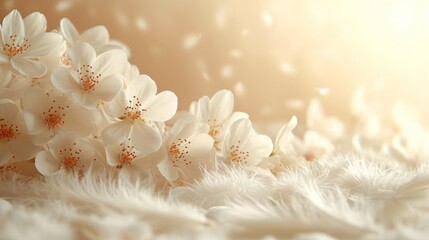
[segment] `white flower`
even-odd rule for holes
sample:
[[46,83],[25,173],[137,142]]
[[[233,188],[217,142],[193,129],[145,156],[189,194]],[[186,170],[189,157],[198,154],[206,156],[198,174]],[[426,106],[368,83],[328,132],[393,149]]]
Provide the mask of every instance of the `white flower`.
[[43,92],[42,89],[35,87],[31,87],[23,98],[22,103],[23,113],[25,117],[25,123],[30,135],[38,135],[33,138],[36,145],[43,145],[55,135],[60,132],[64,133],[68,132],[78,136],[88,136],[93,130],[95,126],[92,112],[78,105],[74,104],[71,100],[64,96],[51,96]]
[[260,135],[255,132],[249,119],[240,119],[233,123],[228,132],[227,132],[223,141],[222,152],[223,156],[226,161],[234,164],[238,164],[246,166],[255,166],[271,155],[273,149],[273,145],[272,141],[269,137],[264,135]]
[[32,13],[23,20],[18,10],[14,10],[4,18],[1,26],[0,27],[0,64],[9,64],[11,70],[27,77],[39,77],[44,75],[47,70],[45,65],[41,62],[34,60],[40,57],[47,56],[58,48],[62,40],[61,35],[54,33],[46,33],[46,20],[44,15],[39,13]]
[[172,129],[164,144],[157,153],[157,156],[162,160],[158,165],[158,169],[165,178],[170,181],[176,181],[181,175],[187,183],[200,177],[203,169],[212,169],[214,157],[213,140],[208,134],[199,133],[199,124],[194,116],[188,115],[177,120]]
[[123,80],[122,74],[128,66],[126,55],[120,50],[111,50],[103,53],[97,56],[93,48],[88,43],[76,43],[73,47],[69,49],[69,54],[71,61],[71,68],[59,67],[53,71],[51,78],[53,84],[57,89],[66,94],[70,94],[73,99],[79,104],[93,111],[101,101],[110,102],[122,88]]
[[298,140],[295,146],[296,152],[297,150],[298,155],[303,156],[306,160],[310,161],[322,158],[324,156],[331,153],[335,150],[335,147],[331,141],[327,138],[321,135],[317,132],[309,130],[305,133],[304,138],[302,142]]
[[220,90],[213,95],[212,98],[205,96],[201,98],[195,103],[191,105],[191,113],[195,114],[195,115],[200,123],[208,124],[210,128],[207,133],[213,138],[215,142],[215,146],[220,149],[222,145],[222,141],[226,132],[235,121],[239,119],[248,118],[248,116],[246,113],[238,112],[233,112],[234,104],[234,97],[231,91],[227,90]]
[[62,169],[69,171],[75,171],[81,174],[85,171],[84,170],[100,161],[100,159],[105,156],[100,154],[99,145],[97,142],[83,138],[76,137],[63,134],[59,134],[52,139],[48,144],[47,150],[38,153],[35,159],[35,165],[37,170],[42,174],[46,176],[51,175]]
[[297,126],[297,119],[294,115],[288,123],[281,127],[276,137],[274,144],[274,148],[272,153],[270,157],[263,161],[259,165],[260,167],[269,169],[273,173],[275,174],[284,170],[285,165],[292,165],[296,163],[299,158],[295,150],[293,141],[295,138],[294,134],[292,133],[293,129]]
[[163,122],[172,118],[177,110],[178,101],[176,95],[170,91],[166,91],[156,94],[157,90],[155,82],[149,77],[145,75],[141,75],[132,80],[124,91],[121,91],[115,99],[111,102],[106,110],[109,115],[113,118],[114,123],[106,127],[102,134],[103,141],[108,145],[118,144],[123,142],[130,138],[139,150],[147,154],[155,151],[159,149],[162,143],[161,133],[155,126],[155,122]]
[[18,160],[28,160],[34,158],[37,153],[39,149],[33,145],[26,131],[25,127],[23,123],[22,116],[17,107],[12,101],[8,100],[0,100],[0,165],[5,165],[13,156]]
[[77,42],[85,42],[90,44],[95,50],[98,55],[106,51],[117,49],[123,50],[128,55],[129,51],[127,47],[123,44],[117,41],[109,40],[109,33],[105,26],[96,26],[86,30],[80,34],[71,21],[67,18],[63,18],[60,22],[60,31],[64,38],[67,42],[69,46],[73,46]]
[[31,81],[27,78],[20,76],[14,77],[11,71],[7,68],[3,66],[0,66],[0,98],[3,99],[17,100],[22,97],[25,92],[27,88],[31,86]]
[[158,159],[153,157],[145,158],[147,154],[137,149],[134,143],[133,143],[130,138],[124,142],[106,147],[106,151],[107,163],[111,166],[118,168],[122,168],[124,167],[129,168],[133,168],[137,170],[141,170],[148,169],[152,167],[156,166],[157,162],[153,162]]
[[326,116],[323,109],[322,105],[318,99],[312,99],[309,104],[306,115],[307,124],[307,128],[310,130],[315,131],[321,135],[331,140],[336,140],[343,136],[344,132],[344,126],[342,122],[338,118],[330,116]]
[[276,137],[274,145],[273,154],[271,155],[277,155],[286,156],[290,154],[294,154],[294,151],[292,141],[293,141],[295,137],[293,133],[292,134],[293,129],[297,126],[297,119],[294,115],[288,123],[283,126],[279,131]]

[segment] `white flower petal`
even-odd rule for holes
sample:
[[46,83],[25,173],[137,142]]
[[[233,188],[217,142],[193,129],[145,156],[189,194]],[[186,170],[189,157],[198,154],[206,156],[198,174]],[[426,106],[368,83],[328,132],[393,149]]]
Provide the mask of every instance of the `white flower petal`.
[[292,133],[293,129],[297,126],[297,119],[294,115],[289,122],[282,127],[279,131],[275,141],[275,145],[277,149],[274,151],[283,149],[285,145],[290,145],[292,140],[294,139],[294,134]]
[[23,111],[24,111],[32,113],[41,114],[46,111],[49,107],[50,101],[48,95],[43,92],[43,90],[37,87],[31,87],[22,99],[22,105]]
[[82,33],[80,38],[81,40],[89,43],[96,48],[97,48],[106,44],[107,44],[109,38],[109,34],[107,29],[103,26],[96,26],[87,30]]
[[30,58],[44,57],[47,56],[55,51],[59,48],[62,41],[62,36],[56,33],[44,33],[36,36],[30,41],[31,46],[22,54],[20,55]]
[[110,50],[99,55],[95,60],[94,65],[93,63],[94,71],[94,72],[98,73],[102,75],[101,78],[103,78],[112,75],[120,74],[124,73],[128,66],[128,62],[126,54],[123,51],[119,50]]
[[0,101],[0,118],[2,118],[8,121],[12,121],[11,122],[15,121],[16,118],[18,114],[18,108],[13,101],[4,99],[3,99],[1,100]]
[[188,138],[188,140],[190,143],[188,146],[189,155],[188,155],[190,159],[194,159],[198,161],[199,158],[205,155],[208,157],[210,152],[213,147],[214,142],[211,136],[206,134],[198,134],[200,135],[195,135]]
[[83,65],[88,65],[86,64],[92,65],[94,62],[96,58],[96,54],[94,49],[90,44],[82,42],[77,42],[70,48],[68,54],[74,69],[78,69]]
[[38,12],[34,12],[24,18],[25,34],[26,38],[31,39],[38,34],[39,34],[46,31],[47,23],[46,24],[46,19],[44,15]]
[[127,140],[130,134],[131,130],[131,126],[132,126],[129,121],[119,121],[117,122],[109,125],[103,130],[101,135],[102,135],[103,142],[107,145],[119,144]]
[[93,131],[95,127],[95,123],[94,118],[92,111],[79,107],[72,107],[66,114],[65,118],[64,119],[64,125],[62,126],[62,130],[65,131],[72,133],[78,136],[87,136]]
[[251,121],[248,119],[239,119],[232,124],[230,130],[230,134],[226,142],[228,146],[228,148],[233,144],[237,144],[238,141],[240,141],[242,146],[243,145],[249,140],[250,136],[254,134],[254,130],[253,130]]
[[2,144],[4,143],[0,144],[0,166],[7,164],[12,157],[13,156],[9,149],[7,145],[9,144]]
[[263,160],[264,158],[269,156],[272,153],[273,147],[272,139],[267,136],[263,135],[255,135],[250,138],[246,143],[242,145],[242,150],[251,152],[250,153],[252,158],[257,158],[259,162]]
[[231,115],[234,105],[234,97],[231,91],[227,90],[221,90],[217,92],[216,92],[210,100],[209,118],[214,119],[218,121],[222,121],[224,120]]
[[195,116],[191,115],[183,115],[176,121],[171,130],[170,135],[174,137],[173,141],[180,138],[183,139],[187,138],[194,134],[198,128],[198,124],[196,119]]
[[105,151],[106,151],[106,157],[107,163],[111,166],[115,167],[119,165],[120,165],[119,159],[118,157],[120,153],[120,150],[118,146],[116,145],[112,145],[114,146],[107,147]]
[[131,141],[135,144],[136,148],[146,154],[151,153],[156,151],[160,148],[162,143],[162,139],[160,134],[158,130],[143,123],[134,123],[131,132]]
[[151,168],[156,167],[161,161],[168,160],[168,156],[167,152],[165,148],[161,147],[159,150],[147,156],[141,157],[143,156],[138,156],[132,163],[135,168],[141,170],[143,170]]
[[67,69],[68,68],[62,67],[58,67],[52,72],[51,77],[51,81],[55,88],[56,88],[63,93],[68,94],[73,93],[71,92],[82,91],[81,87],[71,75]]
[[161,162],[157,165],[158,167],[158,169],[162,176],[163,176],[169,181],[173,181],[177,180],[179,176],[178,169],[172,166],[172,165],[169,159]]
[[3,54],[0,52],[0,64],[4,64],[9,62],[9,57],[8,56]]
[[165,91],[158,94],[154,97],[145,105],[146,111],[142,113],[142,117],[154,121],[164,122],[172,118],[177,110],[178,100],[176,95],[172,92],[168,91]]
[[40,149],[34,145],[28,137],[28,136],[24,135],[20,135],[12,141],[9,145],[11,153],[15,155],[15,157],[19,160],[28,160],[34,158],[39,151]]
[[24,23],[20,13],[16,10],[14,10],[6,16],[3,20],[2,25],[2,33],[3,43],[7,43],[11,41],[9,37],[12,36],[16,35],[16,42],[20,43],[23,39],[25,35],[25,32]]
[[52,174],[58,171],[61,167],[61,162],[55,159],[50,153],[46,151],[41,151],[43,152],[38,153],[35,159],[35,166],[38,171],[43,175],[47,176]]
[[208,122],[209,114],[209,105],[210,99],[208,96],[204,96],[200,98],[196,104],[195,109],[195,114],[199,121],[203,123]]
[[119,91],[119,92],[116,96],[109,104],[106,110],[106,113],[112,117],[117,118],[123,116],[124,112],[125,114],[125,109],[127,106],[127,102],[124,91]]
[[15,77],[12,81],[9,86],[10,93],[11,95],[7,98],[13,100],[17,100],[23,97],[23,96],[26,91],[31,85],[32,84],[31,79],[24,77]]
[[123,81],[123,77],[120,75],[112,75],[105,78],[101,79],[95,88],[93,92],[95,94],[102,100],[106,102],[110,102],[118,93],[122,88]]
[[47,71],[47,69],[44,63],[39,62],[24,58],[18,57],[12,57],[11,60],[11,64],[14,69],[19,73],[27,77],[40,77],[44,75]]
[[134,96],[139,98],[140,101],[144,104],[150,99],[154,97],[155,96],[157,91],[157,87],[155,83],[149,76],[145,75],[139,75],[130,81],[127,87],[126,91],[126,95],[128,99],[132,99]]
[[79,33],[75,27],[69,19],[65,18],[62,18],[60,22],[60,30],[63,35],[65,39],[68,43],[72,44],[75,42],[79,35]]
[[101,100],[96,96],[83,91],[79,91],[71,94],[72,99],[73,99],[80,105],[89,110],[96,110],[98,103],[100,103]]
[[36,114],[23,111],[24,122],[29,133],[29,134],[34,135],[36,135],[42,133],[42,132],[47,130],[47,128],[42,119],[41,116],[37,116]]

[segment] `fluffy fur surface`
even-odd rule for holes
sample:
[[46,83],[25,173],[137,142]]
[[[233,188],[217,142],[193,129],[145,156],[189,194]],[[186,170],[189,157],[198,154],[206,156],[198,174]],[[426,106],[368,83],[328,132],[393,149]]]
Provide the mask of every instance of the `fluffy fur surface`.
[[217,172],[207,172],[200,181],[184,186],[156,186],[154,179],[132,176],[127,172],[111,173],[89,173],[82,177],[62,172],[52,177],[40,178],[29,178],[10,173],[3,173],[0,188],[0,239],[301,239],[427,239],[429,235],[429,204],[429,165],[425,163],[404,164],[383,155],[368,154],[337,154],[312,162],[305,162],[290,168],[276,177],[254,173],[239,167],[220,166]]

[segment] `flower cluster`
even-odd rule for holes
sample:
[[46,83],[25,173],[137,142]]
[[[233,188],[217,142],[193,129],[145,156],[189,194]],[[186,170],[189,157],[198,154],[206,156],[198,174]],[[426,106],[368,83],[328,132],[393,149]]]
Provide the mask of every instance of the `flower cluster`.
[[[46,20],[43,14],[33,13],[24,18],[15,10],[5,17],[0,27],[0,171],[15,170],[14,163],[29,160],[41,174],[47,176],[63,170],[85,174],[86,169],[109,168],[116,171],[134,171],[152,175],[174,183],[191,182],[199,178],[207,171],[215,171],[219,163],[240,166],[264,174],[275,174],[295,165],[324,157],[338,148],[340,139],[344,144],[345,125],[336,118],[325,114],[319,101],[315,99],[310,102],[307,113],[306,129],[299,139],[293,132],[298,120],[294,116],[282,127],[273,141],[267,136],[258,134],[246,113],[234,111],[234,97],[231,91],[221,90],[210,97],[205,96],[192,103],[189,110],[177,112],[178,100],[175,94],[169,91],[157,92],[157,85],[149,76],[141,74],[136,66],[128,63],[129,49],[119,42],[111,40],[105,27],[98,26],[79,33],[68,19],[62,19],[58,30],[46,33]],[[382,148],[386,151],[400,155],[406,159],[413,159],[426,154],[429,137],[418,123],[402,117],[401,109],[397,109],[395,121],[401,130],[397,135],[376,126],[378,118],[360,117],[359,131],[353,134],[351,146],[356,149],[366,148],[364,143],[369,141],[372,147],[377,140],[374,136],[392,138],[392,143]],[[357,116],[368,116],[364,95],[360,93],[356,97],[354,107]]]

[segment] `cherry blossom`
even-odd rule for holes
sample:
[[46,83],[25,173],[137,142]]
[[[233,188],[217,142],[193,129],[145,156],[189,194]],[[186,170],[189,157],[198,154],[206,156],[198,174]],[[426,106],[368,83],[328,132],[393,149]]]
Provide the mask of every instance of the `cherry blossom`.
[[13,157],[18,160],[28,160],[34,158],[39,150],[35,145],[33,145],[26,131],[26,129],[23,123],[22,115],[19,111],[18,107],[10,100],[0,100],[0,165],[4,165]]
[[106,151],[107,163],[111,166],[118,168],[132,168],[136,170],[142,170],[149,169],[157,165],[156,158],[153,157],[145,158],[148,155],[137,149],[134,143],[133,143],[130,138],[124,142],[106,147]]
[[61,35],[51,32],[52,33],[46,32],[46,20],[44,15],[40,13],[32,13],[23,19],[17,10],[14,10],[4,18],[1,26],[0,27],[0,65],[6,65],[14,72],[29,77],[39,77],[44,75],[47,70],[45,64],[36,59],[42,57],[49,55],[60,46],[62,39]]
[[61,170],[77,172],[82,175],[86,169],[98,163],[104,157],[101,153],[99,144],[95,141],[84,138],[77,137],[64,134],[59,134],[52,139],[47,145],[47,149],[38,153],[35,159],[35,166],[40,173],[46,176],[51,175]]
[[201,98],[195,103],[191,105],[191,113],[195,114],[195,115],[200,123],[209,124],[209,129],[207,133],[214,139],[216,147],[220,150],[222,143],[222,141],[226,132],[230,127],[236,120],[244,118],[248,118],[248,114],[241,112],[233,112],[234,102],[234,97],[231,91],[227,90],[220,90],[214,94],[211,98],[205,96]]
[[55,135],[59,133],[71,133],[77,136],[88,136],[93,130],[95,125],[92,112],[84,108],[74,104],[71,100],[64,96],[54,96],[44,93],[42,89],[36,87],[32,87],[27,92],[22,101],[23,112],[25,117],[25,123],[30,134],[35,135],[33,138],[34,143],[38,145],[43,145]]
[[69,19],[63,18],[60,22],[60,31],[69,46],[73,46],[77,42],[85,42],[91,45],[95,50],[98,55],[106,51],[117,49],[123,50],[129,56],[129,52],[128,47],[121,42],[109,39],[109,33],[105,26],[96,26],[86,30],[84,32],[80,33]]
[[213,169],[214,159],[214,142],[210,135],[199,132],[199,124],[194,116],[189,115],[182,117],[176,121],[163,145],[155,155],[161,160],[158,165],[158,169],[165,178],[170,181],[176,181],[181,175],[184,180],[189,182],[193,180],[197,179],[201,176],[203,169],[208,170]]
[[235,164],[246,166],[256,166],[265,159],[269,157],[273,149],[273,145],[272,141],[268,136],[262,135],[257,134],[253,128],[250,120],[244,118],[236,121],[232,124],[223,141],[222,150],[222,154],[225,161],[230,163]]
[[140,75],[130,82],[125,91],[121,91],[115,99],[111,102],[106,110],[107,114],[111,116],[113,123],[105,128],[102,134],[103,141],[108,145],[118,144],[123,142],[130,138],[138,150],[148,153],[153,152],[159,149],[162,143],[161,133],[154,123],[166,121],[173,117],[177,110],[177,98],[175,94],[169,91],[166,91],[156,94],[157,90],[155,82],[149,77],[145,75]]
[[128,66],[127,58],[124,52],[120,50],[111,50],[96,56],[95,50],[89,44],[80,42],[69,49],[69,54],[71,61],[71,68],[59,67],[54,70],[51,77],[53,85],[62,93],[70,95],[75,102],[93,111],[102,101],[109,102],[116,96],[121,89],[123,84],[123,73]]

